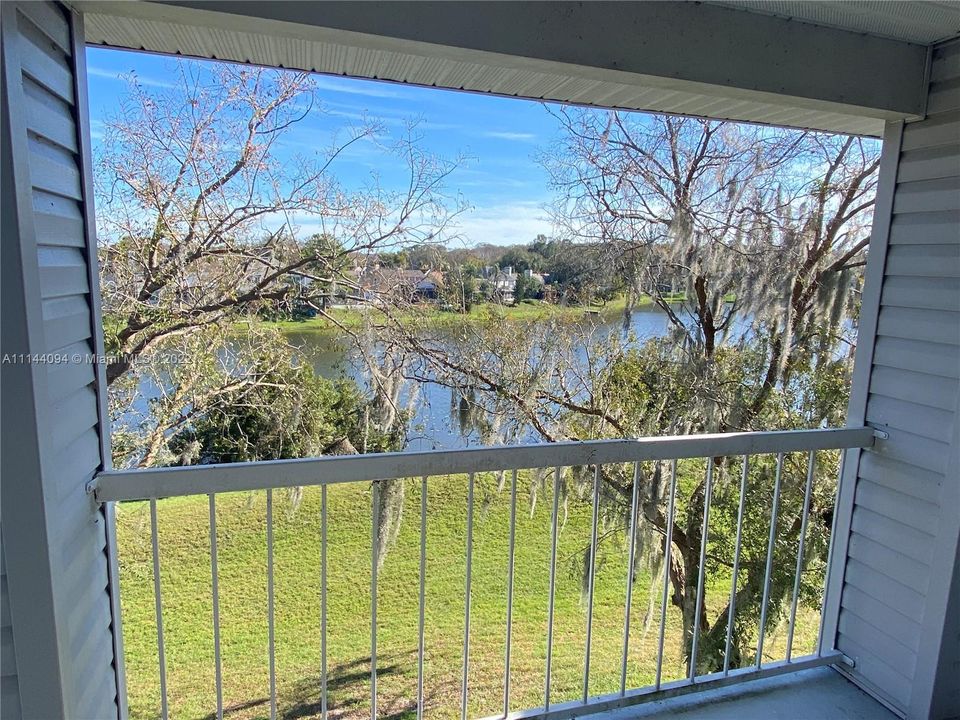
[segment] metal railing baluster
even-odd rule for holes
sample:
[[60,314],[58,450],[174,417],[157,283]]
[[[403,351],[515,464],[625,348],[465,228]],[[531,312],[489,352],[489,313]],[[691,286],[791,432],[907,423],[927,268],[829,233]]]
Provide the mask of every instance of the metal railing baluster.
[[762,654],[765,635],[767,611],[769,596],[773,557],[776,537],[776,528],[784,457],[784,453],[778,453],[777,458],[775,484],[771,510],[771,521],[766,560],[763,597],[761,607],[761,614],[755,667],[759,669],[762,664]]
[[327,688],[327,486],[322,484],[321,489],[321,720],[326,720],[328,707]]
[[152,554],[155,601],[155,611],[157,627],[157,639],[161,704],[161,720],[168,720],[168,703],[166,677],[166,665],[162,610],[158,530],[157,509],[157,500],[150,500]]
[[269,667],[270,707],[270,720],[276,720],[277,705],[276,688],[275,645],[274,581],[273,544],[273,498],[272,489],[266,489],[266,535],[267,557],[267,584],[268,606],[268,633]]
[[423,716],[424,657],[425,590],[426,550],[427,485],[427,477],[423,476],[421,484],[420,532],[419,578],[418,599],[418,645],[417,678],[417,718],[420,720]]
[[505,717],[509,714],[510,702],[510,678],[512,627],[515,556],[515,539],[518,472],[515,468],[512,472],[510,498],[510,507],[508,557],[508,573],[507,596],[505,652],[503,713]]
[[585,651],[583,686],[582,700],[585,705],[589,696],[589,681],[591,653],[594,593],[595,581],[598,521],[601,466],[598,462],[595,466],[593,489],[592,519],[591,530],[590,561],[588,579],[588,600]]
[[792,649],[801,578],[802,574],[806,531],[808,520],[814,474],[815,473],[816,453],[811,449],[808,456],[808,466],[801,520],[801,525],[791,606],[786,651],[786,660],[790,662],[792,655]]
[[215,674],[217,705],[217,720],[223,720],[223,697],[220,637],[219,596],[217,558],[217,539],[215,494],[211,493],[209,497],[209,524],[211,555],[211,583],[213,610],[214,648],[215,658]]
[[468,474],[468,482],[467,523],[466,534],[466,552],[465,595],[464,632],[461,694],[461,720],[467,720],[469,658],[470,638],[471,600],[472,564],[472,544],[475,476],[473,472]]
[[557,467],[554,474],[553,499],[551,521],[551,551],[549,585],[547,643],[545,682],[544,710],[549,709],[550,701],[554,620],[554,601],[555,593],[558,528],[559,495],[561,468]]
[[706,553],[709,530],[709,516],[712,493],[714,466],[713,458],[709,457],[707,461],[702,528],[701,547],[699,558],[699,567],[696,603],[694,611],[693,633],[689,666],[689,678],[692,683],[696,676],[700,624],[699,619],[704,600]]
[[830,584],[838,514],[836,511],[839,498],[841,484],[849,451],[845,449],[840,451],[840,461],[835,490],[830,536],[826,564],[826,569],[821,600],[820,619],[816,648],[816,652],[818,656],[823,654],[824,632],[823,619],[828,599],[828,590]]
[[620,695],[624,697],[626,690],[627,661],[628,657],[632,600],[633,577],[635,562],[636,540],[636,526],[638,499],[640,463],[636,462],[634,466],[629,533],[630,533],[629,544],[624,622],[624,633],[622,647],[622,655],[620,685]]
[[373,510],[372,525],[372,542],[371,559],[372,563],[371,584],[371,668],[370,672],[371,684],[371,719],[376,720],[377,714],[377,594],[378,570],[379,506],[380,484],[378,480],[372,484],[372,506]]
[[666,617],[669,594],[671,557],[677,478],[677,470],[678,460],[674,459],[671,463],[671,484],[667,515],[667,525],[665,537],[664,564],[664,578],[658,646],[657,664],[655,682],[655,687],[658,691],[661,686],[665,635]]
[[749,456],[744,454],[740,487],[740,493],[738,509],[733,567],[732,571],[731,590],[728,607],[727,630],[726,634],[723,670],[724,677],[728,675],[730,667],[730,655],[732,647],[732,637],[736,607],[736,600],[741,548],[742,532],[749,467]]

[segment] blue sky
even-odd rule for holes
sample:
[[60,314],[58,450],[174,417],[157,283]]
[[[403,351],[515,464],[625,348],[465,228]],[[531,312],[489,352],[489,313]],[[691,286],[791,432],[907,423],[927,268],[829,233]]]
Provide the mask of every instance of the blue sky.
[[[452,159],[461,154],[468,157],[448,182],[448,191],[459,191],[471,208],[458,220],[463,245],[487,242],[502,244],[531,242],[538,233],[551,234],[551,226],[543,207],[550,197],[546,173],[535,160],[536,153],[558,136],[558,124],[541,103],[475,94],[329,76],[316,76],[323,113],[312,113],[292,131],[288,149],[277,150],[282,160],[284,152],[294,152],[300,138],[306,150],[311,138],[320,137],[323,145],[335,130],[363,121],[364,116],[381,121],[386,135],[402,134],[408,121],[418,120],[423,146],[431,152]],[[128,85],[124,76],[132,72],[147,89],[168,87],[176,59],[154,55],[89,47],[87,59],[92,134],[95,143],[103,136],[103,118],[113,114]],[[404,179],[396,160],[373,143],[363,143],[335,166],[338,177],[350,186],[378,171],[385,186]]]

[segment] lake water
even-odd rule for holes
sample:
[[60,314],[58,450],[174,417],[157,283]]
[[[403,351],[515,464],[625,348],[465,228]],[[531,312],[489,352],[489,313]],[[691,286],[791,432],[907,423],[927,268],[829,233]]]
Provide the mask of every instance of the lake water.
[[[453,449],[483,444],[480,434],[460,407],[458,391],[432,383],[422,383],[418,390],[406,450]],[[350,377],[365,388],[367,380],[361,363],[349,350],[346,345],[339,345],[334,337],[326,334],[288,332],[288,340],[300,350],[302,359],[311,364],[318,375],[331,379],[342,376]],[[605,319],[598,316],[587,316],[584,323],[591,323],[592,337],[598,340],[618,333],[638,344],[651,338],[666,335],[669,325],[668,315],[653,305],[633,311],[626,326],[621,316]],[[406,405],[408,394],[401,395],[402,406]],[[534,442],[535,436],[522,438]]]
[[[475,422],[475,413],[461,407],[461,392],[433,383],[421,383],[416,390],[405,451],[461,448],[486,444]],[[344,377],[354,380],[364,390],[368,390],[368,379],[362,363],[351,350],[347,341],[338,341],[334,331],[327,332],[287,332],[287,339],[297,350],[300,360],[309,363],[318,375],[331,380]],[[671,327],[668,316],[656,306],[645,306],[632,312],[626,325],[622,315],[607,317],[586,314],[580,323],[595,343],[617,335],[626,344],[639,345],[652,338],[665,336]],[[135,425],[148,414],[149,400],[160,395],[159,388],[145,376],[129,412],[115,423],[115,429],[127,425]],[[512,438],[507,442],[537,442],[542,438],[532,431],[521,431],[520,435]],[[731,335],[749,334],[749,320],[741,318],[733,323]],[[410,407],[410,383],[400,395],[400,408]],[[574,347],[574,360],[583,363],[587,360],[587,349]],[[522,333],[522,326],[518,325],[517,331]]]

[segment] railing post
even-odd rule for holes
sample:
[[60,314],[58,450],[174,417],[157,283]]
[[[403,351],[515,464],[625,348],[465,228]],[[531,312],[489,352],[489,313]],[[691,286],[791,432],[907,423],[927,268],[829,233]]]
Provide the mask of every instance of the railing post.
[[553,498],[551,520],[551,549],[548,606],[547,646],[545,680],[545,694],[544,709],[548,710],[550,705],[554,619],[557,548],[559,497],[561,468],[557,466],[554,476]]
[[659,690],[661,686],[667,610],[669,594],[671,557],[677,480],[677,468],[678,462],[675,458],[671,464],[671,475],[670,494],[667,515],[667,527],[665,537],[663,590],[658,645],[657,662],[655,682],[655,690]]
[[598,462],[595,466],[592,498],[592,513],[590,555],[590,561],[588,573],[588,598],[585,655],[582,699],[585,704],[589,696],[589,680],[591,656],[594,592],[595,582],[598,520],[601,466]]
[[218,558],[215,493],[210,493],[209,498],[209,525],[211,560],[211,587],[213,610],[214,649],[215,655],[215,674],[217,706],[216,712],[217,720],[223,720],[223,698],[220,632],[219,601]]
[[516,508],[518,472],[515,468],[512,472],[510,498],[509,538],[508,543],[508,571],[507,604],[504,679],[504,689],[503,712],[504,716],[509,715],[510,701],[510,675],[512,631],[515,553]]
[[697,675],[697,660],[700,629],[700,613],[704,603],[706,561],[707,557],[706,551],[708,542],[709,528],[709,515],[712,493],[714,466],[714,459],[710,456],[707,461],[701,543],[701,548],[699,558],[699,567],[696,602],[693,623],[693,633],[689,669],[689,681],[694,681]]
[[275,646],[274,580],[273,535],[273,489],[266,489],[266,534],[267,570],[268,632],[269,672],[270,706],[270,720],[276,720],[277,706],[276,681]]
[[377,714],[377,621],[378,569],[379,561],[378,552],[379,530],[380,480],[372,482],[372,528],[371,532],[372,538],[371,563],[371,602],[370,671],[371,693],[371,720],[376,720]]
[[327,565],[327,488],[324,484],[321,488],[321,720],[327,720],[328,703],[327,692]]
[[624,622],[624,629],[620,685],[620,696],[625,695],[630,632],[630,626],[636,549],[636,527],[638,504],[639,484],[640,462],[635,462],[634,468],[631,498],[631,504],[629,528],[629,544]]
[[420,548],[418,582],[418,639],[417,662],[417,716],[418,720],[423,717],[424,657],[425,591],[426,553],[427,484],[427,477],[423,476],[421,483],[420,530]]
[[755,665],[758,670],[762,664],[762,654],[765,635],[767,611],[770,588],[773,558],[776,536],[776,531],[784,454],[780,452],[777,457],[776,472],[774,493],[771,510],[771,521],[767,550],[764,580],[764,587],[761,608],[761,612],[757,650]]
[[786,653],[786,661],[791,660],[796,618],[803,564],[805,545],[805,540],[816,460],[816,453],[811,450],[808,456],[808,465],[801,519],[801,524],[790,614]]
[[468,479],[467,521],[466,534],[466,552],[465,595],[464,632],[461,698],[461,719],[466,720],[467,716],[468,695],[471,605],[473,520],[475,475],[470,472]]
[[161,700],[161,720],[168,720],[168,699],[166,677],[166,664],[163,622],[161,586],[158,529],[157,506],[157,500],[150,500],[151,537],[155,604],[155,612],[157,627],[157,638],[159,669],[159,676]]
[[741,545],[742,531],[749,467],[749,456],[744,456],[743,462],[738,509],[733,569],[732,574],[730,598],[728,604],[728,612],[723,671],[724,675],[728,675],[730,667],[730,656],[732,645],[733,628],[735,619],[737,590]]
[[832,583],[831,579],[834,572],[833,561],[837,540],[838,514],[841,485],[848,456],[853,450],[842,449],[840,453],[840,461],[839,470],[837,475],[830,535],[823,590],[821,599],[820,618],[816,650],[818,655],[822,655],[826,649],[824,648],[825,630],[827,620],[826,615]]

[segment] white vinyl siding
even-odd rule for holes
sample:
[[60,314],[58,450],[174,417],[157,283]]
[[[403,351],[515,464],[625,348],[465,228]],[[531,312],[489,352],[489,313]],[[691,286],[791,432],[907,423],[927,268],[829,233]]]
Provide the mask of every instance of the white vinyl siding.
[[[95,255],[87,236],[91,202],[83,176],[84,154],[90,150],[81,135],[79,118],[87,112],[77,73],[82,71],[82,39],[82,29],[72,27],[78,16],[54,2],[23,2],[5,18],[16,18],[16,43],[9,56],[19,61],[20,82],[8,87],[10,114],[19,114],[12,126],[22,133],[13,138],[15,162],[26,166],[30,187],[16,187],[17,197],[28,192],[30,217],[21,220],[21,245],[34,250],[34,257],[24,257],[24,264],[35,262],[39,292],[40,316],[39,331],[31,335],[32,352],[84,357],[83,362],[47,362],[39,373],[48,426],[40,442],[43,452],[42,472],[51,570],[53,576],[64,711],[69,718],[118,718],[117,690],[104,513],[85,490],[102,463],[103,447],[99,433],[100,414],[95,367],[88,358],[99,350],[94,334],[96,298],[92,297]],[[3,717],[18,717],[20,696],[15,691],[17,678],[7,678],[8,634],[11,654],[26,638],[18,633],[16,603],[13,616],[3,613]],[[6,609],[8,579],[5,573],[0,582]],[[26,672],[23,664],[10,665],[12,671]]]
[[940,577],[942,548],[957,541],[952,485],[959,481],[950,465],[958,450],[956,442],[960,365],[960,54],[960,43],[954,42],[935,49],[931,67],[930,114],[924,121],[904,125],[890,216],[876,219],[889,225],[865,414],[865,422],[889,432],[889,438],[862,452],[857,473],[837,631],[837,647],[857,662],[853,676],[899,711],[912,715],[923,705],[922,694],[931,690],[920,676],[923,656],[938,649],[922,646],[931,622],[943,624]]
[[6,567],[2,545],[0,545],[0,709],[4,720],[18,720],[21,716],[19,689],[17,679],[16,657],[9,603],[7,584]]
[[960,553],[957,554],[952,573],[952,582],[946,614],[946,620],[943,632],[943,644],[937,663],[937,674],[931,716],[938,718],[954,718],[960,716],[960,685],[957,681],[960,676]]

